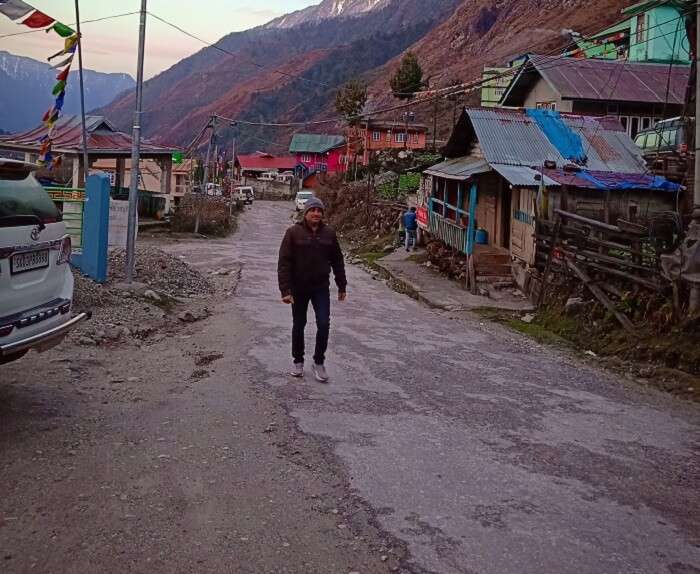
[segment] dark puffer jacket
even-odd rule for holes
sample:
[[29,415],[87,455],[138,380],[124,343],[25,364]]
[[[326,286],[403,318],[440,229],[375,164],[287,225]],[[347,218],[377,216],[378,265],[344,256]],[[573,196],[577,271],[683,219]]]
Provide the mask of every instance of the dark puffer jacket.
[[278,272],[279,288],[283,297],[295,293],[304,293],[330,286],[330,272],[332,268],[339,292],[345,293],[347,285],[343,255],[335,232],[332,228],[322,224],[315,233],[303,221],[294,225],[287,230],[280,248],[278,264]]

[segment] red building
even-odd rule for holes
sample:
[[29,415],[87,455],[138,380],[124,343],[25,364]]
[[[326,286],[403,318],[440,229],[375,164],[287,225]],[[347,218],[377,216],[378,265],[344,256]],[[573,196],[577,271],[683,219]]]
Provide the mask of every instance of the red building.
[[303,167],[304,172],[301,176],[305,177],[315,173],[326,173],[331,174],[345,172],[347,163],[346,158],[346,140],[344,136],[340,135],[312,134],[295,134],[292,139],[289,150],[291,154],[295,154],[296,164]]
[[263,152],[256,152],[255,154],[245,155],[238,155],[237,158],[243,176],[255,177],[267,172],[276,172],[280,173],[294,170],[297,164],[295,157],[291,155],[277,156]]

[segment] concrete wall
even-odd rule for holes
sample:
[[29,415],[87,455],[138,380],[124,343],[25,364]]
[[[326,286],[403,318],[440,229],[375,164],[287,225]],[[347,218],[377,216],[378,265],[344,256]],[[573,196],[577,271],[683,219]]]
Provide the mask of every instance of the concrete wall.
[[277,201],[290,200],[294,198],[298,190],[298,183],[287,184],[275,181],[268,181],[248,180],[247,184],[253,187],[255,195],[255,199],[262,200],[273,200]]

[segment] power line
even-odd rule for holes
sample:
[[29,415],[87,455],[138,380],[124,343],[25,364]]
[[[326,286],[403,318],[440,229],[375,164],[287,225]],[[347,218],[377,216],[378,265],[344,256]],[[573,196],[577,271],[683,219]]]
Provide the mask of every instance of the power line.
[[297,74],[292,74],[276,68],[271,68],[263,65],[243,56],[239,53],[232,52],[223,48],[216,44],[203,39],[191,33],[179,26],[151,12],[148,13],[157,20],[173,28],[187,36],[200,42],[209,47],[231,56],[242,59],[257,68],[264,70],[271,71],[284,76],[294,79],[298,79],[308,83],[334,89],[336,87],[321,81],[311,80]]
[[[333,119],[298,122],[279,123],[275,122],[252,122],[219,116],[224,121],[239,123],[246,125],[281,128],[288,127],[298,127],[318,125],[324,125],[338,122],[343,120],[339,117]],[[361,113],[357,117],[369,119],[374,116],[410,107],[432,102],[435,96],[431,96],[419,100],[415,100],[385,108]],[[459,89],[442,96],[464,94],[474,91],[493,78],[486,80],[482,79],[468,84],[461,85]],[[540,70],[547,70],[566,65],[566,63],[552,63],[548,66],[542,66]],[[635,44],[630,44],[630,46],[642,44],[650,41],[671,34],[667,33]],[[517,68],[510,74],[521,73],[530,73]],[[556,58],[555,62],[559,61],[563,58]]]
[[[81,25],[89,23],[94,23],[138,14],[141,13],[138,11],[131,12],[113,15],[95,19],[81,21]],[[0,39],[11,37],[19,36],[41,32],[47,31],[45,27],[41,29],[36,29],[14,33],[0,35]],[[67,26],[74,26],[78,23],[71,23]]]
[[[410,95],[419,96],[424,95],[434,97],[437,95],[444,96],[462,93],[460,89],[466,87],[473,87],[473,81],[455,86],[451,86],[437,90],[418,92],[404,93],[399,95]],[[558,61],[567,58],[569,55],[566,49],[576,45],[581,41],[585,41],[592,38],[583,38],[571,43],[566,46],[552,50],[547,54],[535,54],[540,57],[546,57],[563,49],[565,51],[554,58],[548,67],[542,69],[549,69],[556,66],[552,65]],[[637,32],[646,32],[673,22],[679,22],[685,18],[685,14],[690,13],[689,11],[682,11],[681,15],[666,21],[644,28],[640,28]],[[516,67],[505,71],[501,73],[482,80],[484,83],[514,75],[520,72],[522,68]],[[671,34],[677,35],[677,28],[672,31],[638,42],[629,44],[628,48],[648,43],[653,40],[665,37]],[[593,36],[601,33],[599,32],[592,35]]]

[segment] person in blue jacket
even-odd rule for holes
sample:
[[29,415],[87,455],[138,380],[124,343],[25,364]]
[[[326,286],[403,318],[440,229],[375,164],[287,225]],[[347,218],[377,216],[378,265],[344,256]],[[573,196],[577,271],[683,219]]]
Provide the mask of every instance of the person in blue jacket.
[[403,222],[405,230],[405,243],[406,251],[409,252],[412,244],[414,251],[416,247],[418,223],[417,222],[416,207],[412,207],[403,215]]

